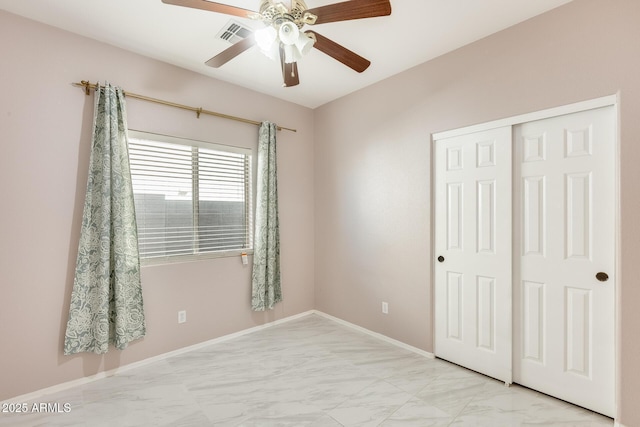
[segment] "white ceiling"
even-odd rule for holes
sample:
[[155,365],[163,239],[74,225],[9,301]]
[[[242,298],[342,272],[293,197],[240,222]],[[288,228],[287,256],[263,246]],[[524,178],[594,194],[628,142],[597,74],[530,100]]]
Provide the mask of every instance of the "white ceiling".
[[[300,86],[282,88],[280,64],[267,59],[254,47],[216,70],[203,63],[231,45],[215,36],[231,18],[256,29],[260,22],[210,12],[165,4],[158,0],[0,0],[0,9],[20,15],[200,73],[308,107],[314,108],[340,97],[561,5],[572,0],[391,0],[392,16],[316,25],[314,30],[370,60],[372,64],[365,72],[359,74],[315,49],[299,62]],[[257,10],[261,0],[219,0],[220,3]],[[306,0],[309,8],[338,2],[343,0]]]

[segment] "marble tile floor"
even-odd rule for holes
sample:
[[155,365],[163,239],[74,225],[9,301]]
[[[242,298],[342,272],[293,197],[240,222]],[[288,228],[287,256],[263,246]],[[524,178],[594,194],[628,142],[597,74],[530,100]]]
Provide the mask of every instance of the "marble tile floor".
[[[519,386],[505,387],[503,383],[438,359],[429,359],[315,314],[310,315],[147,365],[45,397],[37,402],[58,403],[61,413],[0,414],[0,426],[85,426],[89,427],[110,426],[248,426],[304,426],[323,427],[356,426],[492,426],[613,426],[611,419]],[[69,412],[64,413],[64,404],[69,404]]]

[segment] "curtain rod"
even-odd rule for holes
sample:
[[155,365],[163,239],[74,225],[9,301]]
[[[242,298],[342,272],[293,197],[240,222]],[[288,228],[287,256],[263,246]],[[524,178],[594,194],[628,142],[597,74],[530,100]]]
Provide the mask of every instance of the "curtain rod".
[[[198,119],[201,114],[205,114],[241,122],[260,126],[261,122],[224,114],[199,108],[193,107],[171,102],[153,98],[129,92],[123,91],[124,95],[127,97],[133,98],[187,110],[195,112]],[[94,89],[94,90],[100,86],[99,84],[93,84],[87,81],[83,80],[79,83],[71,83],[75,86],[84,88],[86,96],[90,94],[90,89]],[[298,130],[280,126],[276,126],[278,130],[286,130],[294,132]]]

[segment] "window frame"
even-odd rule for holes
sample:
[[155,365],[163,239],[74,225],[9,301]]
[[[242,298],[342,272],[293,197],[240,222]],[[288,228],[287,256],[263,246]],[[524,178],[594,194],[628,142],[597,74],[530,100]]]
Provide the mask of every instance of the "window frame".
[[[128,129],[128,139],[136,139],[180,145],[195,148],[200,148],[243,155],[247,156],[248,163],[245,172],[246,180],[244,184],[246,229],[246,243],[244,248],[229,249],[185,254],[146,257],[140,256],[140,262],[142,266],[168,264],[238,256],[245,254],[253,254],[253,239],[254,223],[253,200],[254,195],[253,182],[253,176],[255,164],[253,149],[198,140],[143,131]],[[198,219],[199,198],[192,197],[192,205],[194,221]],[[199,225],[193,225],[194,243],[198,241],[197,231]],[[198,180],[199,170],[192,169],[192,180]]]

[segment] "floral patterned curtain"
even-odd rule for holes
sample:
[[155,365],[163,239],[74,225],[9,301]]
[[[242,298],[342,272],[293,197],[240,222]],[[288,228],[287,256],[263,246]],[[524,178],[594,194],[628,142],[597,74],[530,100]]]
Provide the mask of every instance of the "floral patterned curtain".
[[282,301],[280,270],[280,250],[277,192],[276,151],[276,136],[277,128],[275,124],[267,122],[262,122],[259,132],[257,178],[257,198],[254,243],[254,249],[252,283],[252,309],[256,311],[263,311],[267,309],[273,309],[275,303]]
[[64,355],[82,352],[106,353],[111,342],[120,350],[126,348],[129,342],[145,336],[145,322],[143,308],[135,212],[132,185],[129,166],[126,116],[124,95],[122,89],[106,84],[96,89],[92,144],[89,172],[73,289],[64,345]]

